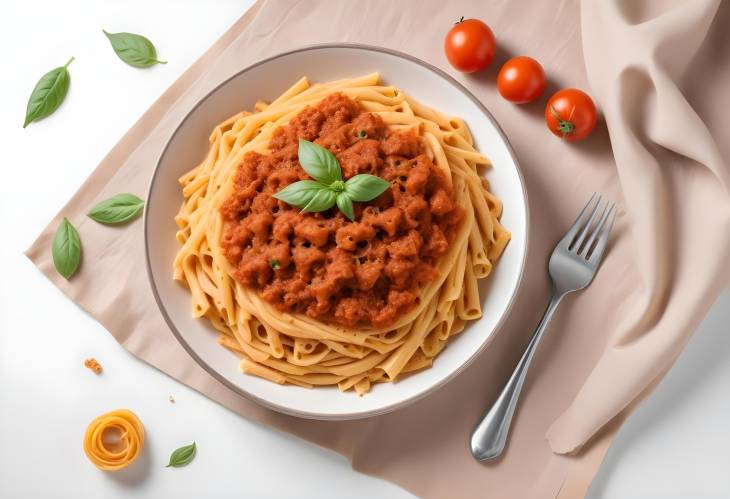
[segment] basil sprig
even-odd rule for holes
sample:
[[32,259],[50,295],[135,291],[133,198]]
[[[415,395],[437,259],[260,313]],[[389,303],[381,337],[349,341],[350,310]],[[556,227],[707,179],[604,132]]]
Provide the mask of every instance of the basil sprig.
[[140,68],[145,68],[157,64],[167,64],[167,62],[158,60],[155,47],[150,40],[141,35],[123,32],[117,33],[109,33],[103,30],[110,42],[115,52],[120,59],[129,65]]
[[54,265],[59,274],[68,280],[76,271],[79,265],[81,256],[81,244],[79,235],[77,231],[67,218],[64,218],[58,228],[52,243],[52,256]]
[[172,452],[171,457],[170,455],[169,464],[165,467],[179,467],[184,466],[190,463],[193,459],[196,453],[196,444],[194,441],[193,443],[185,446],[180,447]]
[[351,220],[355,219],[353,202],[364,202],[373,200],[388,189],[390,185],[387,181],[376,176],[367,174],[359,174],[346,181],[342,181],[342,172],[340,164],[334,154],[327,149],[306,140],[300,138],[298,150],[299,161],[302,167],[314,180],[304,180],[293,183],[276,193],[273,197],[293,206],[301,208],[303,212],[320,212],[331,208],[336,204],[340,211]]
[[67,94],[70,82],[70,76],[67,68],[75,58],[71,57],[65,65],[51,70],[42,76],[35,86],[28,101],[23,128],[32,122],[37,121],[46,117],[53,113],[61,104],[64,100]]
[[101,202],[96,205],[89,211],[87,215],[94,220],[101,223],[111,225],[123,223],[136,218],[141,214],[144,206],[144,201],[135,195],[127,193],[122,193],[116,195]]

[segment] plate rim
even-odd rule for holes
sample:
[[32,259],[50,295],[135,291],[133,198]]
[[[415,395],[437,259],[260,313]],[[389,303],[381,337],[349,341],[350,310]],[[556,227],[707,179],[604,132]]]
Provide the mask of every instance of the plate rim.
[[[344,43],[315,43],[272,55],[251,64],[231,75],[209,91],[192,106],[167,139],[165,145],[156,162],[152,176],[147,187],[143,224],[146,273],[156,304],[168,327],[178,342],[191,357],[212,377],[239,396],[277,412],[305,419],[332,421],[357,420],[386,414],[407,406],[437,391],[460,374],[484,351],[501,329],[513,308],[515,300],[523,282],[529,245],[529,224],[530,220],[529,203],[524,177],[512,145],[497,120],[478,98],[461,83],[443,70],[417,57],[394,49],[368,44]],[[162,163],[174,138],[192,115],[208,98],[232,80],[257,67],[277,59],[302,52],[325,49],[357,49],[388,54],[420,65],[444,79],[471,100],[493,125],[503,141],[512,160],[519,180],[525,207],[524,225],[525,227],[523,255],[519,265],[519,272],[516,284],[502,315],[490,334],[474,352],[458,367],[441,379],[427,388],[402,400],[388,404],[382,407],[363,411],[335,414],[323,413],[294,409],[264,399],[237,386],[202,359],[181,335],[168,313],[162,301],[153,276],[148,238],[149,230],[148,209],[150,205],[151,195]]]

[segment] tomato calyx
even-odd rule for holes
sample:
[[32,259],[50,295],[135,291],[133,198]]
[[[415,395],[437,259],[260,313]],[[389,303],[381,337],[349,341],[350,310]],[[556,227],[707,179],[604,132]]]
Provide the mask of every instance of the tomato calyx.
[[575,131],[575,124],[568,120],[561,118],[553,106],[551,104],[550,109],[551,114],[558,120],[557,131],[564,135],[564,136],[573,134]]
[[457,25],[463,22],[464,20],[464,16],[461,16],[459,20],[455,23],[453,24]]

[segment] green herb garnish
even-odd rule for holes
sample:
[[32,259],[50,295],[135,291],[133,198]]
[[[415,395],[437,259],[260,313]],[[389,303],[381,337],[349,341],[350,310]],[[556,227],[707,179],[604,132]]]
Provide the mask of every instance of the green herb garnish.
[[367,132],[364,130],[358,130],[356,134],[356,135],[359,139],[363,139],[368,137]]
[[189,445],[183,446],[173,451],[170,457],[169,464],[165,467],[179,467],[184,466],[188,464],[192,461],[195,456],[196,452],[196,443],[194,442]]
[[67,218],[64,218],[58,228],[53,240],[52,247],[52,256],[55,268],[62,276],[68,280],[75,272],[79,266],[81,255],[81,244],[79,235],[77,231]]
[[110,225],[123,223],[136,218],[141,214],[144,206],[144,201],[135,195],[126,193],[118,194],[99,203],[90,210],[87,215],[94,220],[101,223]]
[[346,181],[342,181],[342,173],[340,164],[332,152],[311,142],[300,138],[298,153],[299,161],[303,168],[314,180],[304,180],[293,183],[276,193],[273,197],[293,206],[301,208],[303,212],[319,212],[327,210],[336,204],[339,210],[350,220],[355,220],[353,202],[362,202],[371,201],[387,190],[390,183],[376,176],[367,174],[359,174]]
[[70,80],[70,76],[67,68],[75,58],[71,57],[67,63],[63,66],[55,68],[43,75],[36,84],[28,100],[25,118],[23,128],[32,122],[40,120],[52,114],[61,104],[64,100],[69,88]]
[[123,32],[117,33],[109,33],[103,30],[118,57],[124,62],[132,66],[140,68],[145,68],[157,64],[167,64],[167,62],[158,60],[155,47],[150,40],[141,35]]
[[276,269],[280,268],[280,264],[279,260],[275,259],[271,259],[269,263],[271,268],[276,270]]

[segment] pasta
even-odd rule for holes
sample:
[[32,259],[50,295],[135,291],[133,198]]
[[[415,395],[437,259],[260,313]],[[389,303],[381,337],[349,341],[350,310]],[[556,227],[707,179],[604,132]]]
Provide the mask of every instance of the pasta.
[[[423,105],[395,87],[381,85],[377,72],[356,78],[312,84],[304,77],[271,103],[257,102],[252,113],[242,111],[217,126],[211,134],[209,151],[201,163],[179,178],[184,200],[175,220],[179,228],[176,237],[181,246],[173,265],[173,278],[185,283],[191,292],[193,317],[206,317],[219,333],[219,343],[240,357],[240,371],[281,384],[285,383],[305,387],[336,385],[343,391],[352,389],[360,395],[370,390],[374,383],[392,382],[402,375],[427,368],[453,335],[462,331],[466,322],[482,316],[477,280],[487,277],[511,237],[500,221],[503,203],[489,192],[488,182],[478,174],[478,167],[491,165],[486,157],[474,149],[472,137],[465,123]],[[361,327],[274,307],[257,289],[240,283],[223,247],[227,224],[221,208],[234,190],[236,171],[249,153],[270,154],[272,138],[296,116],[333,95],[344,95],[383,123],[389,133],[413,134],[453,196],[453,202],[463,210],[463,220],[454,230],[447,250],[434,264],[436,277],[419,287],[416,305],[395,317],[391,323]]]
[[138,417],[132,412],[126,409],[118,409],[102,415],[94,419],[89,425],[86,431],[83,444],[85,453],[91,462],[101,470],[114,471],[124,468],[130,464],[137,458],[144,443],[144,429]]

